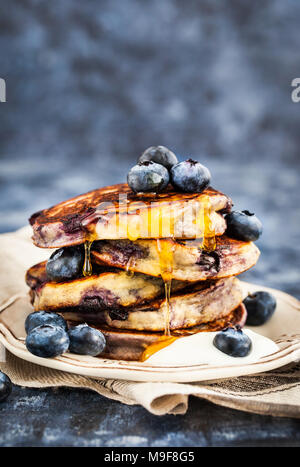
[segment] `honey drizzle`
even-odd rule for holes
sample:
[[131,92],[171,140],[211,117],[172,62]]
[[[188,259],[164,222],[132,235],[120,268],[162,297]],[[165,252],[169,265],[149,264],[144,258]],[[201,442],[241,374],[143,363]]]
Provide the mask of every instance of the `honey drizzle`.
[[134,258],[132,257],[130,257],[126,264],[126,273],[129,277],[133,277],[134,275],[134,270],[131,270],[131,269],[134,265]]
[[[172,336],[170,330],[170,298],[173,267],[173,255],[174,247],[172,238],[160,240],[158,237],[157,242],[157,249],[159,256],[160,268],[161,276],[164,282],[165,288],[165,301],[166,305],[165,322],[165,328],[164,335],[159,337],[156,341],[148,346],[144,351],[140,359],[142,362],[146,360],[155,353],[171,344],[179,338],[194,334],[195,332],[188,329],[174,330]],[[212,208],[209,196],[204,195],[201,201],[200,208],[197,213],[195,221],[196,227],[200,226],[201,231],[203,235],[201,248],[206,251],[213,251],[216,247],[215,232],[212,226],[211,214]],[[159,223],[159,233],[161,236],[162,228],[162,217],[160,213]]]
[[143,363],[146,360],[155,353],[162,349],[166,347],[179,338],[175,336],[168,336],[162,335],[164,336],[159,337],[156,341],[148,346],[144,351],[140,359]]
[[92,274],[92,267],[90,254],[91,246],[93,242],[91,241],[85,241],[84,245],[85,255],[83,269],[83,275],[84,277],[91,276]]
[[198,204],[197,209],[195,221],[196,229],[199,225],[199,229],[202,234],[202,241],[201,248],[206,251],[212,251],[216,248],[215,231],[213,227],[211,218],[212,210],[212,206],[208,195],[203,195],[200,202],[196,203]]
[[157,249],[159,256],[160,270],[161,276],[164,282],[165,292],[165,303],[166,307],[164,319],[165,325],[164,336],[170,336],[170,300],[172,280],[173,266],[173,257],[174,245],[172,239],[165,239],[163,240],[157,239]]
[[211,251],[215,250],[216,246],[215,231],[213,227],[211,218],[212,208],[210,200],[208,196],[207,196],[204,203],[203,221],[204,225],[203,239],[202,248],[206,251]]
[[165,292],[165,296],[164,331],[164,335],[160,336],[157,340],[146,348],[141,357],[141,361],[147,360],[150,356],[174,342],[179,337],[175,336],[172,336],[170,330],[170,313],[171,309],[170,300],[172,279],[173,267],[173,257],[174,247],[173,240],[169,238],[161,240],[158,237],[157,242],[157,249],[159,257],[160,268],[161,276],[164,282]]
[[132,241],[136,241],[140,236],[140,228],[139,219],[138,219],[134,222],[127,223],[127,238]]

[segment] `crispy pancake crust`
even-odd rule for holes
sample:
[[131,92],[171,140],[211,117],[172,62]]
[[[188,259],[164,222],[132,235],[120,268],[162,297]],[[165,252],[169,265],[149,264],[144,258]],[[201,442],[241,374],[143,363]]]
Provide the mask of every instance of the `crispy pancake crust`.
[[[155,332],[145,332],[121,330],[112,328],[104,324],[100,325],[90,323],[88,324],[100,330],[105,335],[106,341],[106,347],[103,353],[98,357],[110,359],[133,361],[139,361],[146,347],[157,341],[164,333]],[[242,327],[245,323],[247,315],[244,305],[240,304],[236,309],[232,311],[222,318],[208,323],[185,330],[180,330],[173,335],[184,336],[198,332],[210,332],[219,331],[227,327],[238,325]],[[69,319],[67,325],[73,326],[85,321],[76,321]]]
[[[173,270],[172,274],[174,279],[185,281],[198,281],[212,279],[222,278],[240,274],[255,265],[260,255],[259,249],[251,242],[245,242],[233,239],[225,236],[216,237],[216,249],[210,253],[201,250],[201,241],[177,241],[173,242]],[[154,276],[160,276],[161,271],[157,244],[156,240],[137,240],[134,242],[127,240],[119,241],[101,241],[93,243],[92,255],[93,261],[104,263],[108,265],[131,270]],[[160,242],[169,242],[173,240],[165,239]]]
[[[216,214],[217,211],[227,212],[231,210],[232,202],[226,195],[209,187],[202,193],[177,193],[170,185],[163,193],[155,194],[136,194],[125,184],[119,184],[94,190],[33,214],[29,220],[33,228],[33,241],[37,246],[47,248],[56,248],[83,243],[87,238],[98,239],[112,239],[127,238],[127,230],[119,227],[126,222],[133,228],[136,222],[134,214],[138,212],[138,216],[147,219],[149,209],[152,214],[158,213],[163,218],[168,216],[172,210],[179,214],[183,212],[188,201],[201,201],[206,194],[209,198],[212,210],[212,220],[217,236],[225,232],[226,225],[222,216]],[[140,232],[140,238],[157,238],[157,232],[150,232]],[[128,200],[120,203],[120,195]],[[159,235],[162,237],[167,235]]]

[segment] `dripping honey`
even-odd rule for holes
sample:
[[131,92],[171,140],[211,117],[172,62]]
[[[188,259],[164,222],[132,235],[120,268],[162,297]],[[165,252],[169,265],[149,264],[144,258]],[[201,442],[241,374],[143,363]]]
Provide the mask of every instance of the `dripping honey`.
[[[170,327],[170,298],[172,278],[173,268],[173,254],[174,248],[173,241],[171,238],[163,240],[157,239],[157,247],[159,258],[161,276],[165,285],[165,300],[166,306],[164,335],[160,337],[152,344],[146,348],[141,357],[141,362],[146,360],[155,353],[171,344],[179,338],[194,334],[196,332],[186,329],[174,330],[171,336]],[[211,218],[212,208],[209,197],[204,195],[201,203],[197,211],[195,222],[196,224],[196,228],[202,232],[202,248],[206,251],[213,251],[216,247],[215,232],[213,228]],[[162,216],[159,217],[159,236],[161,236],[163,223]]]
[[126,272],[128,276],[133,277],[134,275],[134,271],[130,269],[133,267],[134,262],[134,258],[132,257],[130,257],[126,264]]
[[202,332],[200,329],[195,331],[188,328],[182,329],[173,330],[169,336],[163,335],[159,337],[156,341],[148,346],[143,353],[140,359],[141,361],[145,361],[151,356],[160,350],[168,346],[174,342],[178,339],[183,337],[187,337],[197,333]]
[[202,244],[201,246],[203,250],[208,251],[212,251],[216,248],[215,231],[212,224],[211,216],[212,212],[212,208],[210,200],[208,195],[203,195],[201,202],[198,203],[195,222],[197,228],[198,226],[202,234]]
[[203,212],[204,221],[203,244],[202,246],[205,251],[211,251],[215,250],[216,246],[215,231],[212,225],[211,217],[212,207],[209,198],[208,196],[204,204],[204,214]]
[[160,350],[166,347],[179,338],[175,336],[168,336],[162,335],[164,336],[159,337],[156,341],[148,346],[143,353],[141,357],[141,361],[145,361],[146,360],[151,356]]
[[164,330],[164,336],[170,336],[170,299],[172,282],[173,266],[173,257],[174,247],[173,240],[170,238],[161,241],[160,239],[163,234],[163,229],[164,225],[162,212],[160,210],[159,221],[159,237],[157,240],[157,249],[159,258],[160,272],[162,278],[164,282],[165,290],[165,301],[166,309],[164,319],[165,323]]
[[96,238],[96,234],[90,234],[90,233],[86,235],[86,236],[84,244],[84,254],[85,252],[84,258],[83,271],[82,269],[83,275],[84,277],[91,276],[92,274],[91,250],[91,247],[93,243]]
[[83,268],[83,276],[91,276],[92,274],[92,267],[90,253],[92,242],[90,241],[85,241],[84,246],[85,254]]
[[159,337],[153,344],[151,344],[146,348],[141,357],[141,361],[147,360],[150,356],[174,342],[179,337],[175,336],[172,336],[170,330],[170,301],[173,267],[173,259],[174,245],[173,240],[170,238],[161,240],[157,238],[157,249],[159,258],[160,270],[161,276],[164,282],[165,290],[165,305],[164,328],[164,335]]
[[136,241],[140,236],[140,227],[139,218],[135,219],[135,222],[131,222],[128,224],[127,225],[127,238],[132,241]]
[[160,270],[161,276],[164,282],[165,290],[165,301],[166,307],[164,320],[165,322],[165,328],[164,332],[165,336],[170,336],[170,300],[172,280],[173,266],[173,260],[174,244],[172,239],[165,239],[163,240],[157,239],[157,249],[159,258]]

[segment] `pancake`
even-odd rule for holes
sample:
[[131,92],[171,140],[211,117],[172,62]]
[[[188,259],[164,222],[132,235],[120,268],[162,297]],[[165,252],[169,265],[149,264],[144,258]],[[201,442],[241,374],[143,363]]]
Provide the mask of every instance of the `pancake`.
[[[238,240],[232,239],[226,236],[216,237],[216,250],[208,252],[201,249],[201,241],[194,240],[192,241],[175,241],[168,239],[159,240],[162,242],[172,242],[173,255],[172,276],[174,279],[182,281],[200,281],[210,279],[217,279],[239,274],[245,271],[255,265],[260,255],[259,249],[251,242],[245,242]],[[156,240],[137,240],[133,242],[129,240],[123,240],[119,241],[99,241],[94,243],[92,247],[92,260],[95,262],[142,273],[157,277],[161,275],[160,257]]]
[[[106,341],[106,348],[100,357],[110,359],[132,361],[139,361],[145,349],[150,345],[158,341],[163,335],[163,333],[153,332],[145,332],[122,330],[112,328],[106,325],[97,325],[88,323],[92,326],[100,330],[105,335]],[[245,323],[247,315],[244,305],[242,303],[235,309],[222,318],[211,322],[173,333],[176,336],[181,337],[198,332],[212,332],[219,331],[227,327],[238,325],[242,327]],[[77,325],[81,321],[72,321],[71,318],[68,322],[69,326]]]
[[196,222],[199,218],[198,208],[205,204],[209,212],[211,228],[217,235],[222,235],[226,229],[226,223],[221,213],[230,212],[232,204],[230,198],[210,187],[201,193],[178,193],[169,185],[163,193],[155,194],[136,194],[125,184],[119,184],[94,190],[33,214],[29,220],[33,230],[33,241],[36,246],[44,248],[55,248],[80,244],[87,240],[149,238],[159,238],[175,236],[177,238],[199,238],[203,236],[205,228],[201,222]]
[[[215,281],[207,281],[198,283],[188,287],[182,291],[172,294],[170,300],[170,305],[169,324],[170,330],[183,329],[221,319],[238,306],[242,301],[243,295],[239,280],[235,278],[228,278]],[[66,315],[68,319],[83,319],[89,322],[96,322],[102,324],[106,324],[114,328],[141,331],[163,331],[165,328],[165,318],[167,314],[167,305],[164,299],[153,300],[142,306],[138,306],[120,310],[116,309],[104,310],[100,312],[91,313],[90,310],[75,308]]]
[[[125,307],[135,306],[163,296],[165,291],[163,279],[144,275],[140,273],[128,274],[127,272],[113,268],[100,269],[102,272],[92,276],[71,280],[64,282],[48,282],[46,272],[46,262],[42,262],[30,268],[26,274],[26,283],[31,289],[31,298],[35,310],[55,311],[65,308],[76,308],[86,310],[97,311],[109,308],[118,309]],[[173,291],[181,290],[188,285],[185,282],[177,281],[173,281],[172,286]]]

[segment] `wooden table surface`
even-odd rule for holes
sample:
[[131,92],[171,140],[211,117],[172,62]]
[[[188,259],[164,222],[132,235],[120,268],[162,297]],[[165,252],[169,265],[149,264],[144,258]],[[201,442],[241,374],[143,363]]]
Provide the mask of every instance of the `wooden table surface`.
[[300,420],[257,415],[224,408],[196,398],[191,398],[188,413],[183,416],[170,415],[161,417],[152,415],[140,406],[125,406],[118,402],[108,400],[90,391],[69,389],[26,389],[15,387],[9,399],[0,405],[0,446],[101,446],[112,447],[116,446],[133,447],[146,446],[155,447],[168,446],[172,447],[217,446],[300,446]]

